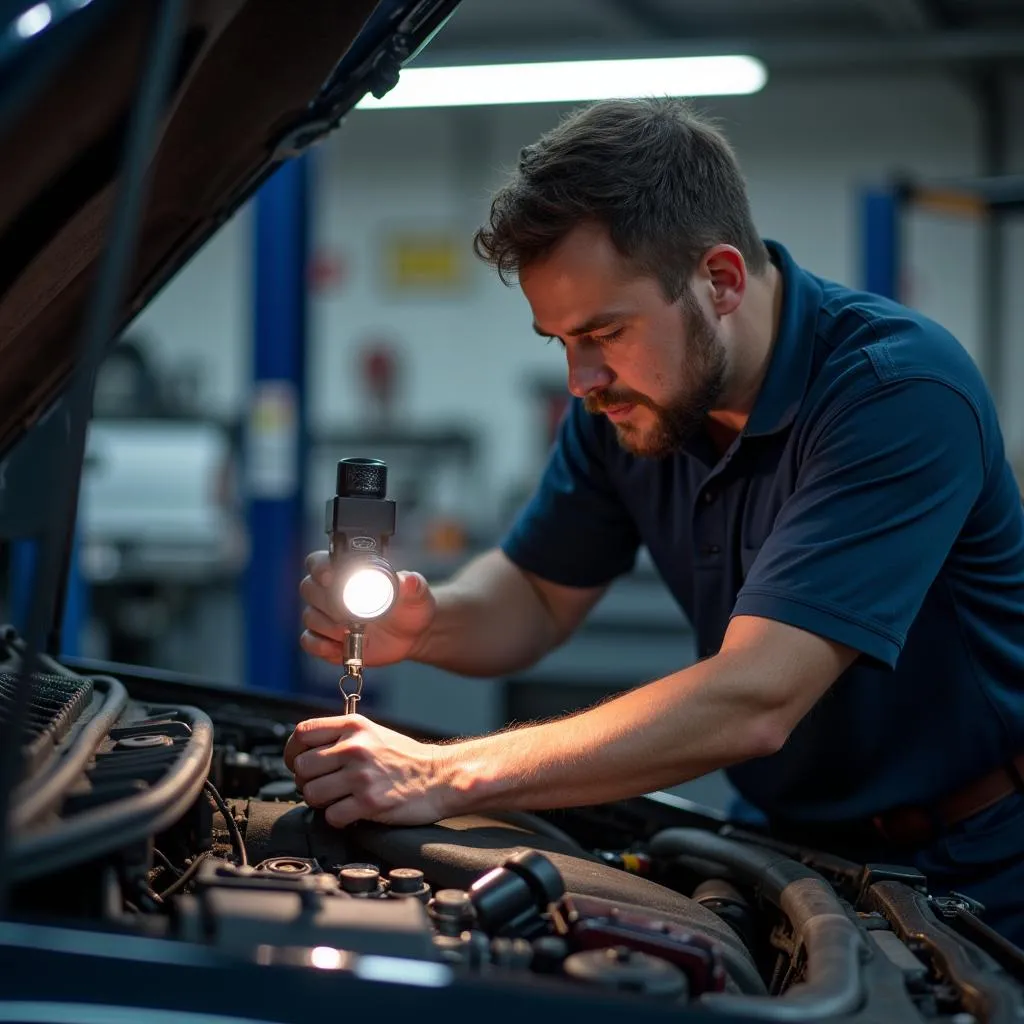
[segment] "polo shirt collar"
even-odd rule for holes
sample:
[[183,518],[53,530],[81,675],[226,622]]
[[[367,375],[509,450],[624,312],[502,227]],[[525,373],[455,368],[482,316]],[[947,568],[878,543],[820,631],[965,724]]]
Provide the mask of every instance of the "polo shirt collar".
[[805,396],[809,380],[823,290],[814,277],[798,266],[783,246],[771,240],[764,240],[773,261],[782,274],[783,298],[778,330],[767,372],[742,436],[768,435],[780,431],[791,424]]

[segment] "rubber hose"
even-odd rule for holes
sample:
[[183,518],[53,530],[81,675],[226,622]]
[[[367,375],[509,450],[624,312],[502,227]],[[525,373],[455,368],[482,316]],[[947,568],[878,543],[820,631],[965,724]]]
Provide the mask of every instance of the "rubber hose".
[[738,888],[724,878],[711,876],[697,886],[692,895],[694,901],[701,904],[721,918],[737,935],[749,950],[753,946],[755,925],[753,909]]
[[763,1020],[795,1022],[812,1021],[857,1011],[865,997],[860,967],[861,956],[867,952],[861,934],[827,881],[813,870],[776,851],[740,843],[703,830],[682,828],[664,830],[653,837],[649,845],[651,855],[662,860],[683,856],[697,857],[723,865],[782,911],[792,924],[797,943],[804,946],[807,960],[806,980],[791,987],[782,997],[706,993],[699,998],[702,1005],[713,1012],[748,1016]]

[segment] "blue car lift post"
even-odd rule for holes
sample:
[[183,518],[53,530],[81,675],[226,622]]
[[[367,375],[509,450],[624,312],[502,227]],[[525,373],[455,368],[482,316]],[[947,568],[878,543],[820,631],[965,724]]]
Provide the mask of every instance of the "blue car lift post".
[[861,219],[861,281],[865,290],[901,301],[904,258],[902,228],[904,216],[910,208],[927,209],[938,213],[982,220],[986,229],[986,243],[983,250],[985,265],[978,361],[999,408],[1003,408],[1005,327],[1003,305],[1005,300],[1007,260],[1003,248],[1000,227],[1005,217],[1024,213],[1024,175],[998,175],[986,177],[935,182],[895,181],[885,188],[866,190],[862,196]]
[[[59,618],[60,638],[58,655],[74,657],[82,654],[81,646],[82,632],[88,617],[89,593],[80,566],[80,542],[76,533],[68,563],[65,581],[63,615]],[[11,542],[9,572],[9,611],[11,623],[23,635],[27,626],[29,601],[32,593],[38,543],[35,539],[21,538]]]
[[309,214],[309,157],[305,155],[287,161],[263,184],[255,199],[253,271],[253,383],[246,439],[246,489],[250,551],[244,586],[245,684],[263,690],[287,692],[299,689],[301,612],[298,589],[304,570],[305,367]]

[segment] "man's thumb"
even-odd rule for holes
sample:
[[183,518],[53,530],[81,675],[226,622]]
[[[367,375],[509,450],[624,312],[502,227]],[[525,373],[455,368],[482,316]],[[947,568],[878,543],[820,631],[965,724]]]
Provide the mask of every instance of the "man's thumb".
[[420,599],[426,595],[429,586],[424,576],[417,572],[400,571],[398,575],[400,580],[400,595],[407,599],[415,600]]

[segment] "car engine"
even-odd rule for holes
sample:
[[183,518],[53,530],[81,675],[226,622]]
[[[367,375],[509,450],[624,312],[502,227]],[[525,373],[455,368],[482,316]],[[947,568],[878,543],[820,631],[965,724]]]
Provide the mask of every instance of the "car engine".
[[[337,831],[300,800],[281,753],[301,709],[253,694],[170,681],[131,672],[85,675],[45,658],[32,684],[22,779],[11,800],[6,859],[14,920],[165,944],[211,958],[407,986],[483,989],[494,998],[559,998],[562,1013],[595,998],[637,1018],[687,1010],[737,1020],[810,1021],[824,1020],[994,1022],[1024,1020],[1024,955],[985,926],[978,906],[963,897],[931,895],[925,878],[904,867],[854,864],[826,852],[789,847],[666,795],[551,813],[457,817],[419,828],[364,823]],[[20,677],[21,640],[7,628],[0,662],[0,706],[9,705]]]

